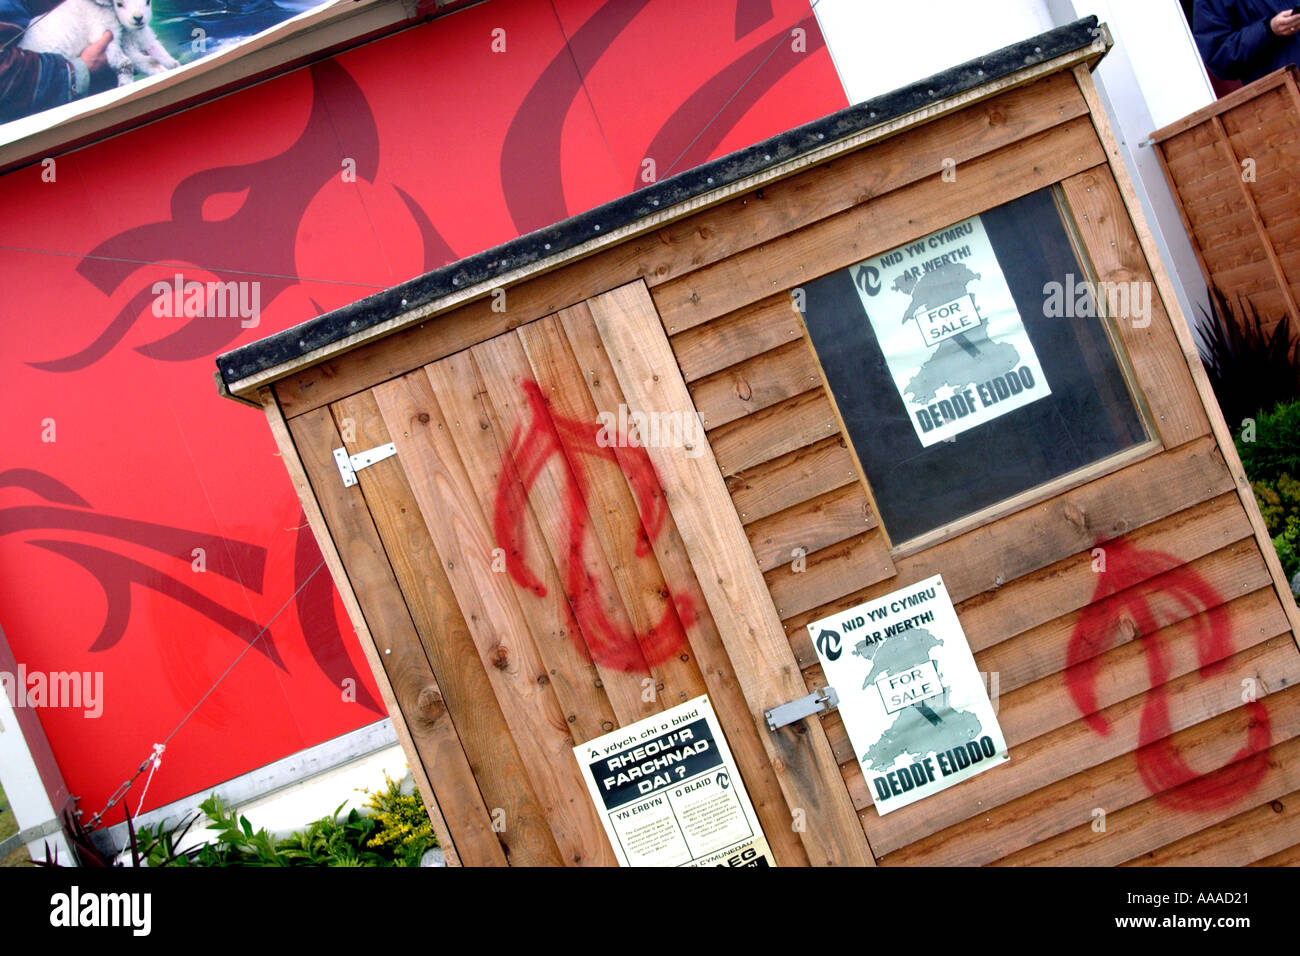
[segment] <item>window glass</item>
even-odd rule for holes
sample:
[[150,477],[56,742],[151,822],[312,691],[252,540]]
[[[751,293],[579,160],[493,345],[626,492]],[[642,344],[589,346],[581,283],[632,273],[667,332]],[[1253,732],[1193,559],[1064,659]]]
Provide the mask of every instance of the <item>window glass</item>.
[[1150,288],[1096,289],[1077,259],[1053,191],[1047,188],[804,285],[805,323],[877,502],[883,524],[895,545],[1147,440],[1147,433],[1097,308],[1119,302],[1134,320],[1150,319]]

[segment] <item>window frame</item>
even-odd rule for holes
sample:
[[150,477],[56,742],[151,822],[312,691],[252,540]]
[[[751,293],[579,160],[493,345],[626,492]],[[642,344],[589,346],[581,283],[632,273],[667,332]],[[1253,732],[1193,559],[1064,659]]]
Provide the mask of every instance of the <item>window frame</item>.
[[[1107,314],[1105,297],[1096,296],[1100,275],[1061,182],[1055,182],[1042,188],[1050,192],[1060,218],[1061,225],[1092,298],[1097,321],[1101,324],[1138,420],[1147,435],[1146,440],[1086,464],[901,541],[895,541],[884,513],[880,510],[871,482],[844,418],[802,312],[797,308],[792,308],[802,328],[803,336],[816,362],[823,389],[830,401],[842,434],[851,452],[854,464],[894,560],[914,555],[975,529],[1024,510],[1167,450],[1146,394],[1146,388],[1116,327],[1116,318]],[[1031,194],[1026,193],[994,202],[971,215],[978,215]],[[860,262],[895,248],[897,243],[871,250]],[[809,282],[840,270],[836,269],[810,278]],[[1160,293],[1152,281],[1153,296]],[[1153,313],[1148,317],[1151,322],[1158,321]]]

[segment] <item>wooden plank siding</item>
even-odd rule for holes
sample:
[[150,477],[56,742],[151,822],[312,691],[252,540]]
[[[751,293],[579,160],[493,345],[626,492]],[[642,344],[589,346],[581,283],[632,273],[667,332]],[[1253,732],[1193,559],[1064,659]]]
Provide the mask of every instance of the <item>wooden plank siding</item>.
[[[461,859],[479,864],[504,862],[504,855],[491,830],[488,813],[479,796],[446,704],[446,696],[431,669],[404,602],[384,599],[398,588],[365,500],[331,483],[336,472],[329,450],[342,444],[328,408],[299,419],[291,426],[294,442],[300,449],[304,469],[326,522],[342,544],[340,560],[358,595],[360,611],[374,635],[378,655],[413,744],[422,758],[424,771],[438,786],[459,815],[444,823]],[[446,776],[431,773],[435,763],[446,770]]]
[[[889,196],[877,196],[867,210],[846,211],[780,240],[746,249],[651,289],[751,546],[810,690],[826,684],[803,625],[938,572],[944,575],[982,672],[996,676],[1013,768],[1023,759],[1030,765],[1020,785],[996,780],[1020,773],[999,770],[881,819],[874,811],[864,777],[837,713],[820,718],[874,851],[882,863],[994,862],[988,848],[1011,847],[1004,839],[973,844],[953,836],[963,818],[980,818],[1004,802],[1022,800],[1013,824],[1048,839],[1051,826],[1075,825],[1055,807],[1051,825],[1022,815],[1063,776],[1091,772],[1092,762],[1127,760],[1132,803],[1154,798],[1134,770],[1137,726],[1147,702],[1176,686],[1193,695],[1208,661],[1197,653],[1201,612],[1221,608],[1232,635],[1218,652],[1248,653],[1271,639],[1273,680],[1286,684],[1296,663],[1288,622],[1228,469],[1210,435],[1210,424],[1162,295],[1154,295],[1152,315],[1111,317],[1161,448],[1153,454],[977,529],[893,560],[825,383],[808,387],[808,366],[797,349],[811,350],[800,319],[785,312],[797,283],[906,241],[940,223],[923,220],[928,194],[919,182],[897,196],[911,211],[907,228],[885,228]],[[1096,136],[1070,144],[1093,165],[1078,172],[1064,163],[1052,169],[1098,280],[1156,284]],[[1108,676],[1098,702],[1104,714],[1126,715],[1129,737],[1097,735],[1072,698],[1069,647],[1084,618],[1140,598],[1162,624],[1155,633],[1124,632],[1095,662]],[[1110,539],[1135,550],[1165,553],[1180,566],[1134,579],[1117,594],[1097,603],[1094,548]],[[1207,768],[1231,760],[1196,731],[1209,720],[1241,720],[1242,710],[1190,709],[1176,731],[1199,746]],[[998,181],[996,155],[986,174],[963,167],[976,211],[1016,197],[1019,187]],[[1211,585],[1211,607],[1190,609],[1176,594],[1188,574]],[[1152,687],[1149,654],[1154,644],[1172,648],[1164,681]],[[906,851],[938,828],[945,835],[942,854]],[[947,207],[947,222],[968,213]],[[802,569],[791,567],[802,550]]]
[[[638,458],[619,446],[604,453],[595,442],[599,414],[614,411],[625,400],[588,308],[580,305],[292,419],[291,429],[314,454],[304,455],[324,500],[346,502],[346,519],[331,511],[328,526],[349,543],[344,562],[360,569],[392,555],[392,576],[363,588],[386,635],[426,657],[443,686],[463,742],[460,779],[450,754],[441,758],[435,779],[443,794],[481,779],[483,794],[447,797],[460,813],[477,804],[481,832],[512,865],[611,864],[612,856],[569,747],[704,693],[710,694],[771,847],[782,865],[807,865],[809,857],[792,823],[794,819],[671,515],[663,506],[663,490],[634,482]],[[392,440],[399,454],[359,473],[359,488],[343,489],[328,449],[343,443],[351,453]],[[517,498],[517,537],[502,536],[502,489],[527,484]],[[559,443],[539,464],[520,438],[536,426]],[[516,549],[537,582],[521,586],[500,563],[505,548]],[[863,837],[860,849],[822,847],[823,858],[870,864]],[[589,422],[590,448],[566,431],[565,421]],[[420,639],[392,625],[411,606]],[[392,645],[381,659],[389,666],[407,666]],[[357,529],[368,508],[379,536]],[[486,862],[463,837],[465,862]],[[409,722],[419,713],[399,695],[399,707]],[[530,402],[525,382],[536,384],[542,403]],[[337,436],[336,421],[354,433],[346,444]],[[816,795],[800,803],[815,821]],[[579,540],[572,536],[575,521],[591,530]],[[432,748],[417,738],[420,753]]]
[[1294,67],[1277,71],[1152,134],[1153,144],[1207,282],[1219,287],[1234,303],[1239,295],[1259,312],[1266,333],[1285,318],[1300,332],[1300,262],[1288,257],[1300,232],[1300,101],[1299,74]]
[[[486,826],[484,838],[500,843],[506,861],[519,865],[554,863],[559,859],[532,791],[526,786],[507,786],[505,782],[525,779],[517,748],[508,739],[506,723],[492,699],[486,674],[471,662],[476,657],[470,633],[402,468],[394,458],[358,473],[360,488],[417,631],[421,646],[437,679],[444,704],[456,729],[471,776],[461,785],[478,789],[489,820],[493,815],[514,825],[496,829]],[[336,423],[345,435],[341,443],[352,453],[387,443],[391,438],[373,394],[365,391],[333,405]],[[456,781],[461,759],[453,753],[449,759],[436,760],[436,769],[431,775],[438,789]],[[465,800],[458,795],[444,801],[456,807]],[[463,862],[473,866],[476,861],[462,852]],[[323,480],[334,482],[332,470]]]
[[[690,616],[683,623],[716,712],[727,729],[728,742],[746,779],[748,791],[770,845],[783,865],[806,865],[809,857],[791,824],[794,818],[763,744],[712,614],[705,613]],[[558,314],[576,360],[584,371],[583,378],[597,408],[610,413],[628,404],[586,302]],[[686,596],[693,607],[704,608],[708,605],[671,512],[664,515],[664,532],[652,545],[667,585],[673,593]],[[642,512],[643,525],[649,516]]]
[[[763,728],[763,710],[799,696],[803,682],[763,579],[745,555],[749,544],[727,497],[719,466],[705,443],[698,456],[680,455],[658,444],[647,449],[661,479],[686,552],[697,573],[711,613],[719,620],[723,641],[750,710],[750,721]],[[805,720],[773,732],[759,732],[789,805],[807,821],[798,831],[810,861],[816,864],[871,865],[873,856],[867,842],[858,833],[849,796],[839,785],[839,774],[829,745],[816,723]],[[674,373],[675,361],[644,283],[637,282],[588,301],[595,323],[624,395],[632,409],[683,415],[695,414],[684,382]]]
[[572,739],[567,727],[576,714],[564,712],[515,591],[504,574],[492,571],[493,534],[490,523],[479,510],[471,476],[461,458],[464,448],[458,444],[454,418],[449,422],[436,397],[428,374],[422,369],[373,390],[425,523],[443,563],[497,703],[519,751],[526,779],[535,793],[563,861],[580,864],[610,864],[615,859],[579,777],[570,768]]
[[915,239],[995,205],[1014,199],[1104,163],[1105,155],[1088,119],[1084,116],[968,161],[956,170],[961,189],[954,189],[937,174],[913,183],[910,188],[892,190],[810,226],[780,236],[653,288],[655,303],[667,330],[690,328],[766,296]]
[[[357,584],[357,611],[375,631],[398,709],[409,723],[435,687],[446,707],[410,733],[465,862],[608,864],[613,858],[569,747],[707,691],[717,710],[768,841],[781,865],[1295,863],[1300,831],[1300,664],[1295,609],[1130,187],[1085,67],[1039,79],[717,203],[505,289],[505,311],[481,299],[289,375],[266,392],[293,433],[287,449],[303,466],[343,572]],[[1154,289],[1150,314],[1104,317],[1150,437],[1127,450],[910,541],[893,540],[797,308],[802,284],[1047,187],[1055,191],[1090,278]],[[880,817],[839,713],[769,731],[762,711],[825,685],[807,624],[941,573],[1011,748],[1008,764]],[[1197,249],[1202,265],[1268,301],[1290,302],[1300,277],[1300,217],[1287,217],[1288,175],[1261,162],[1258,182],[1244,186],[1231,165],[1255,130],[1276,157],[1300,144],[1273,104],[1227,97],[1232,116],[1173,127],[1158,145],[1189,229],[1222,241]],[[329,453],[345,420],[357,426],[349,452],[392,441],[398,453],[343,490]],[[672,441],[634,441],[599,424],[636,412],[666,416],[684,428]],[[489,825],[495,807],[507,807],[505,831]],[[939,174],[954,159],[959,190]],[[1290,73],[1265,88],[1281,97]]]
[[[481,299],[379,341],[293,373],[272,387],[288,419],[567,307],[638,277],[653,289],[734,254],[759,246],[805,224],[810,224],[935,175],[945,157],[961,163],[1085,115],[1088,109],[1075,84],[1062,73],[999,94],[960,112],[944,116],[853,155],[818,165],[770,186],[755,190],[553,272],[531,277],[505,290],[505,309],[494,308],[493,298]],[[772,210],[772,215],[750,216],[750,212]]]

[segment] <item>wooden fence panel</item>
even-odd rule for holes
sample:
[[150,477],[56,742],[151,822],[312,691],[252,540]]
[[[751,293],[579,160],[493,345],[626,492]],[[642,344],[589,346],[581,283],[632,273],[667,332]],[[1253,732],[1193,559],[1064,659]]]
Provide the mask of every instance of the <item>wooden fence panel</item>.
[[[1294,331],[1300,331],[1300,272],[1283,265],[1280,257],[1300,224],[1300,208],[1294,198],[1300,183],[1300,93],[1296,68],[1290,67],[1263,78],[1152,134],[1153,143],[1206,278],[1234,301],[1239,294],[1255,306],[1269,331],[1280,320],[1290,320]],[[1223,247],[1246,242],[1249,253],[1245,262],[1222,254]]]

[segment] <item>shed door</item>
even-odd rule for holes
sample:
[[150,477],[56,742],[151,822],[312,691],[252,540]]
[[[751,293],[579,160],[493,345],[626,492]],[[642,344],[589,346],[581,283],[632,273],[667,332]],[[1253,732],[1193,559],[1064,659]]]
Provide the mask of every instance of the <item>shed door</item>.
[[[615,861],[571,751],[572,746],[709,692],[767,837],[781,864],[873,862],[825,733],[815,718],[773,734],[762,726],[762,710],[808,693],[645,286],[639,282],[551,315],[291,421],[290,427],[390,680],[399,651],[420,676],[409,681],[419,691],[394,690],[460,855],[468,862],[611,864]],[[359,485],[344,490],[328,450],[341,444],[352,454],[391,441],[398,454],[358,473]],[[427,712],[430,692],[441,700],[433,715]]]

